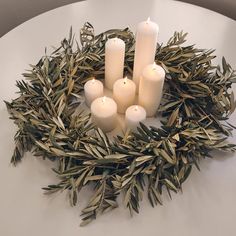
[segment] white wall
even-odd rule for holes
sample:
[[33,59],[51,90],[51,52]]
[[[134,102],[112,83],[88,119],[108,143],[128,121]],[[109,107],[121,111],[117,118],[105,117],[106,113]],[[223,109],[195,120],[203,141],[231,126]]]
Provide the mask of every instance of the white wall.
[[37,15],[42,13],[60,6],[79,1],[81,0],[0,0],[0,37],[4,34],[6,33],[13,28],[27,20]]
[[228,16],[236,20],[236,0],[182,0],[182,1],[190,3],[204,7],[218,12],[223,14],[224,15]]
[[[67,4],[74,2],[81,1],[79,0],[0,0],[0,37],[7,32],[21,23],[39,14],[54,8]],[[236,19],[236,0],[181,0],[183,1],[203,6],[210,9],[217,11]],[[149,0],[143,0],[147,2]]]

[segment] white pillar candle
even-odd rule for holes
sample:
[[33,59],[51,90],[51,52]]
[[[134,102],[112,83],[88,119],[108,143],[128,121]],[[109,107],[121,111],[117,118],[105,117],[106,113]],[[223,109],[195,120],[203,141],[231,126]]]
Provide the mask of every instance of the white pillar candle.
[[101,129],[105,132],[108,132],[112,130],[116,127],[117,123],[117,106],[114,100],[110,98],[106,97],[103,97],[95,99],[92,103],[91,106],[92,121]]
[[105,84],[107,88],[112,90],[113,89],[113,85],[115,81],[121,78],[123,78],[124,62],[125,52],[125,45],[124,41],[118,38],[110,38],[112,39],[108,39],[105,45]]
[[145,109],[141,106],[135,105],[131,106],[126,110],[125,116],[125,120],[126,128],[131,130],[135,131],[140,122],[143,122],[146,118],[146,113]]
[[148,20],[140,23],[139,24],[137,28],[136,34],[135,53],[134,58],[133,79],[136,84],[137,92],[138,92],[139,83],[141,74],[145,66],[149,65],[155,61],[155,56],[157,44],[157,38],[159,30],[159,28],[157,24],[153,22],[148,18]]
[[120,113],[124,114],[127,108],[133,104],[134,104],[135,99],[135,95],[136,87],[134,82],[126,77],[121,79],[120,79],[115,82],[113,88],[113,97],[116,103],[117,103],[118,111]]
[[139,95],[139,99],[138,97],[139,104],[145,108],[148,117],[153,116],[154,116],[160,104],[164,82],[165,77],[165,73],[164,69],[160,66],[154,63],[145,67],[142,73],[141,80],[140,78]]
[[90,107],[91,104],[95,99],[103,96],[103,86],[102,82],[93,78],[85,83],[84,88],[85,100],[88,107]]

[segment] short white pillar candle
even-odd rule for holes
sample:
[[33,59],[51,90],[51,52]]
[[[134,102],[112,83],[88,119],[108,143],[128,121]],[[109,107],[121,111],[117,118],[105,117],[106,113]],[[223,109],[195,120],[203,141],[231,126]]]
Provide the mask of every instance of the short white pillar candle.
[[118,38],[110,38],[112,39],[108,39],[105,45],[105,85],[108,89],[112,90],[113,89],[113,85],[115,81],[121,78],[123,78],[124,65],[125,51],[125,45],[124,41]]
[[129,106],[133,105],[135,100],[135,96],[136,86],[134,82],[126,77],[121,79],[120,79],[115,82],[113,88],[113,97],[116,103],[117,103],[118,111],[120,113],[124,114],[126,110]]
[[97,98],[102,97],[104,92],[103,90],[103,86],[102,82],[93,78],[85,83],[84,87],[85,101],[88,107],[90,107],[91,103]]
[[139,84],[140,80],[140,77],[145,66],[149,65],[155,61],[155,56],[157,44],[157,40],[159,29],[158,25],[150,20],[150,18],[147,19],[149,20],[139,23],[137,29],[136,34],[135,53],[134,58],[133,79],[136,84],[137,88],[137,93],[138,91]]
[[163,68],[155,63],[145,67],[142,73],[140,80],[139,92],[138,103],[145,108],[148,117],[154,116],[160,104],[161,100],[165,76],[165,72]]
[[117,123],[117,105],[113,99],[106,97],[102,97],[96,99],[92,102],[91,107],[92,120],[99,128],[105,132],[108,132],[112,130],[116,127]]
[[137,105],[132,105],[134,106],[130,106],[126,111],[125,116],[125,120],[126,128],[131,130],[134,131],[136,130],[137,126],[139,126],[139,123],[145,121],[146,117],[146,113],[145,109],[141,106]]

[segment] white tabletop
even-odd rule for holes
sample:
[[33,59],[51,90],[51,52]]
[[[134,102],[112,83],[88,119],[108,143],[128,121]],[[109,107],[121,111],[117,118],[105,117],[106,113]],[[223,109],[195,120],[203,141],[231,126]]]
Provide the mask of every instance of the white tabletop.
[[[28,153],[22,164],[15,168],[9,164],[14,146],[13,138],[16,128],[8,117],[5,105],[1,101],[0,106],[0,200],[0,236],[47,236],[51,235],[64,236],[117,235],[158,235],[193,236],[206,235],[210,236],[235,235],[236,229],[236,208],[235,204],[236,190],[236,158],[229,154],[215,154],[215,159],[201,161],[201,173],[195,170],[183,186],[184,194],[173,195],[172,202],[164,195],[164,206],[159,206],[153,209],[145,199],[142,203],[140,215],[135,216],[131,219],[128,211],[122,206],[116,210],[100,217],[93,223],[83,228],[78,227],[80,220],[79,215],[81,208],[86,205],[88,190],[80,195],[81,207],[70,208],[66,193],[52,196],[44,196],[41,187],[57,182],[56,178],[50,169],[52,163],[34,158]],[[91,22],[94,26],[97,33],[110,28],[122,28],[129,26],[134,30],[137,23],[149,17],[160,25],[160,33],[159,42],[165,42],[176,31],[183,30],[189,32],[188,43],[193,43],[202,48],[216,48],[216,55],[220,57],[224,55],[229,62],[235,66],[236,62],[235,44],[236,40],[236,22],[226,17],[208,10],[183,3],[167,0],[92,0],[73,4],[59,8],[41,15],[19,26],[0,39],[0,57],[1,79],[0,96],[1,100],[8,100],[15,97],[15,81],[22,78],[21,73],[28,68],[28,63],[35,63],[44,53],[45,46],[58,45],[61,39],[68,35],[71,24],[77,34],[85,21]],[[231,118],[232,122],[236,117],[235,113]],[[233,139],[236,144],[236,138]]]

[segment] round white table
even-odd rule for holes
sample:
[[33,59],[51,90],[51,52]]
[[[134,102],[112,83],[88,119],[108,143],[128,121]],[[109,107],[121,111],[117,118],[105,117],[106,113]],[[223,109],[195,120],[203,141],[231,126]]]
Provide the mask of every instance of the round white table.
[[[27,154],[23,162],[15,168],[9,164],[14,146],[13,138],[16,128],[8,116],[5,106],[0,102],[0,185],[1,189],[0,200],[0,236],[47,236],[52,235],[63,236],[120,235],[135,235],[196,236],[203,235],[214,236],[235,236],[236,228],[236,208],[235,204],[236,190],[236,158],[231,154],[216,154],[213,160],[203,160],[201,164],[201,172],[194,170],[191,176],[183,186],[184,194],[173,195],[173,201],[164,196],[164,206],[158,206],[153,209],[145,199],[142,205],[140,214],[130,218],[128,210],[123,207],[99,217],[96,221],[84,228],[79,227],[80,220],[79,215],[81,208],[86,205],[88,190],[80,194],[80,207],[70,208],[66,193],[55,195],[49,197],[44,195],[41,187],[57,182],[56,178],[50,169],[52,163],[35,158],[31,154]],[[137,23],[150,16],[152,20],[158,22],[160,29],[159,42],[166,42],[175,30],[189,32],[188,44],[194,44],[202,48],[216,48],[217,63],[223,54],[232,65],[236,65],[235,43],[236,39],[236,22],[226,17],[208,10],[184,3],[168,0],[92,0],[69,5],[48,12],[32,19],[19,26],[0,39],[0,56],[1,78],[0,96],[1,100],[8,100],[15,97],[15,81],[21,79],[21,73],[28,68],[29,63],[35,63],[44,53],[45,46],[57,45],[68,33],[71,25],[77,34],[85,21],[91,22],[94,26],[97,33],[110,28],[123,28],[127,26],[134,30]],[[234,113],[231,118],[232,122],[236,117]],[[236,143],[236,137],[231,139]]]

